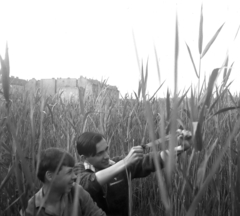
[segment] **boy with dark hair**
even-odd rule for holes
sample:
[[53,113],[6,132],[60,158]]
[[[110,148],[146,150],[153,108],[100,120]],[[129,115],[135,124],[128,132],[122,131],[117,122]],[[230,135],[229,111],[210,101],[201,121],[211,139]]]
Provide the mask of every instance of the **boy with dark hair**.
[[[83,187],[83,188],[89,192],[93,199],[98,205],[101,208],[110,216],[128,216],[128,179],[140,178],[148,176],[150,173],[155,172],[154,158],[154,152],[144,154],[143,147],[141,146],[134,146],[125,158],[117,157],[110,160],[108,152],[108,145],[102,134],[90,132],[85,132],[78,137],[77,143],[76,147],[79,155],[81,155],[83,162],[76,164],[75,171],[80,177],[80,183]],[[190,147],[189,140],[191,136],[190,132],[186,131],[185,132],[189,138],[187,139],[181,134],[181,142],[184,142],[184,146],[175,147],[175,153],[178,155]],[[161,151],[156,154],[161,168],[163,168],[168,153],[167,149],[166,151]]]
[[[56,148],[49,148],[41,152],[40,161],[38,170],[37,175],[39,179],[43,184],[42,188],[28,201],[28,206],[26,210],[25,215],[30,216],[36,215],[41,216],[53,215],[58,216],[70,216],[76,210],[78,216],[104,216],[106,215],[93,201],[89,194],[79,185],[75,185],[76,176],[73,169],[75,162],[73,157],[67,152],[63,150]],[[77,205],[73,205],[75,196],[76,195],[77,201]],[[20,214],[24,215],[23,213]]]

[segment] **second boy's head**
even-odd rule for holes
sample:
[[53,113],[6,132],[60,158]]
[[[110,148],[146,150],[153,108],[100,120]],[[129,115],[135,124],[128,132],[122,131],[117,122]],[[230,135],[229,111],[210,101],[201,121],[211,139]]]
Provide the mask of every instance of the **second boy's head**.
[[85,132],[79,136],[77,142],[77,150],[79,155],[83,155],[86,162],[87,162],[94,166],[95,169],[100,170],[107,168],[109,165],[109,160],[108,145],[102,134],[91,132]]
[[55,190],[61,193],[69,192],[71,190],[74,180],[75,182],[76,177],[73,171],[73,168],[75,164],[74,158],[67,152],[61,149],[55,148],[49,148],[47,149],[46,149],[41,152],[39,166],[37,174],[39,180],[43,182],[43,184],[47,185],[51,185],[51,190]]

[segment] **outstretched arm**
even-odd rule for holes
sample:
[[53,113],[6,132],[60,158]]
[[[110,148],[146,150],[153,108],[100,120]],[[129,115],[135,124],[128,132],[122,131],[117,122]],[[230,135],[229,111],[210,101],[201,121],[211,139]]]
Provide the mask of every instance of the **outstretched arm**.
[[[137,174],[132,175],[134,176],[139,177],[143,177],[146,176],[155,170],[153,161],[151,156],[145,157],[148,155],[144,156],[143,146],[134,146],[130,151],[126,157],[118,162],[107,168],[96,172],[95,174],[97,182],[102,186],[103,185],[107,183],[115,176],[131,165],[134,165],[135,168],[139,167],[136,172],[132,171]],[[190,135],[188,131],[183,132],[185,133],[181,132],[178,136],[178,143],[181,144],[174,149],[177,155],[178,155],[190,148],[190,144],[191,134]],[[163,167],[164,162],[166,161],[169,154],[169,150],[165,150],[160,152],[159,162],[161,163],[161,167]]]
[[[178,141],[178,146],[174,148],[174,151],[177,156],[181,155],[182,153],[186,151],[191,147],[191,143],[192,135],[190,131],[183,130],[179,130],[177,131],[178,135],[177,139]],[[162,161],[166,161],[167,158],[169,154],[169,150],[165,150],[160,152],[161,158],[164,160]]]
[[[154,161],[154,152],[150,152],[150,153],[144,155],[144,158],[140,161],[139,161],[133,166],[131,171],[132,173],[132,178],[140,178],[148,176],[151,173],[156,171]],[[191,146],[191,140],[192,136],[190,131],[182,130],[178,130],[177,133],[178,146],[174,148],[175,155],[179,155],[190,148]],[[160,167],[162,169],[167,162],[167,159],[169,154],[169,150],[163,150],[165,151],[161,151],[157,152],[157,160],[159,161]],[[147,148],[151,148],[154,145],[151,141],[150,143],[143,145],[142,144],[143,149]],[[157,145],[161,145],[163,140],[159,139],[155,141],[156,146]],[[167,136],[167,137],[166,141],[171,136]]]
[[143,158],[143,150],[141,146],[136,146],[132,148],[131,149],[127,156],[123,159],[118,162],[107,168],[102,170],[95,173],[96,177],[97,180],[100,185],[103,185],[110,181],[112,178],[125,169],[130,166],[130,165],[135,163]]

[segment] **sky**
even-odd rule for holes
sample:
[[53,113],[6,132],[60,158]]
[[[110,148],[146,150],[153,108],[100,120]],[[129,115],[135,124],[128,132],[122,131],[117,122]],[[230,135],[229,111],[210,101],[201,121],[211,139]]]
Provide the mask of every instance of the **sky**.
[[[225,23],[219,35],[201,62],[201,74],[208,77],[214,68],[220,68],[229,52],[229,63],[235,62],[230,79],[234,81],[230,90],[237,91],[240,80],[240,34],[234,39],[240,23],[240,4],[238,0],[207,0],[203,1],[197,0],[179,0],[139,1],[91,0],[85,1],[81,0],[55,1],[51,0],[31,1],[22,0],[18,1],[6,1],[0,0],[0,18],[1,22],[0,45],[0,54],[4,56],[6,42],[8,43],[10,63],[10,75],[24,79],[63,78],[78,78],[82,76],[93,79],[102,80],[108,79],[108,84],[117,86],[122,95],[137,92],[140,75],[133,37],[134,33],[139,61],[146,67],[148,61],[148,84],[147,91],[151,96],[163,81],[165,82],[159,94],[165,94],[168,87],[173,93],[174,73],[174,45],[176,13],[178,18],[179,38],[178,85],[178,90],[186,89],[192,84],[196,86],[197,80],[185,43],[189,44],[197,69],[199,65],[198,39],[201,4],[203,4],[203,50],[207,44],[221,25]],[[157,51],[160,70],[160,81],[158,75],[154,47]],[[219,77],[219,83],[222,79],[221,73]]]

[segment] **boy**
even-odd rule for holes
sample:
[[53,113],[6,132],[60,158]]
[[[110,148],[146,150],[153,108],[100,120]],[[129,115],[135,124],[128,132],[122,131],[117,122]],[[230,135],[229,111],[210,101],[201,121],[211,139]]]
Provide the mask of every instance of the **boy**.
[[[30,216],[36,215],[43,216],[51,215],[60,216],[64,215],[69,216],[75,211],[77,211],[76,215],[81,216],[105,216],[106,214],[100,209],[97,206],[93,201],[89,194],[79,185],[74,184],[76,177],[75,173],[73,172],[73,168],[75,163],[74,159],[70,154],[63,150],[56,148],[49,148],[41,152],[39,167],[37,174],[37,176],[43,184],[42,188],[28,201],[28,206],[25,215]],[[74,199],[76,193],[77,203],[78,204],[74,205]]]
[[[140,178],[148,176],[151,172],[155,172],[155,167],[153,157],[154,153],[144,154],[142,146],[134,146],[125,158],[121,160],[121,158],[117,157],[110,160],[108,152],[108,145],[102,134],[90,132],[86,132],[78,137],[77,144],[77,149],[78,153],[83,159],[84,163],[81,162],[76,165],[75,171],[80,177],[80,183],[84,189],[88,191],[93,199],[97,204],[101,208],[109,215],[128,216],[128,179]],[[168,152],[166,151],[157,152],[157,157],[161,168],[163,168]],[[181,146],[176,147],[175,150],[176,154],[179,155],[190,147],[188,140],[184,139],[183,140],[185,147]],[[190,132],[186,132],[188,138],[191,137]],[[113,165],[112,160],[116,162]]]

